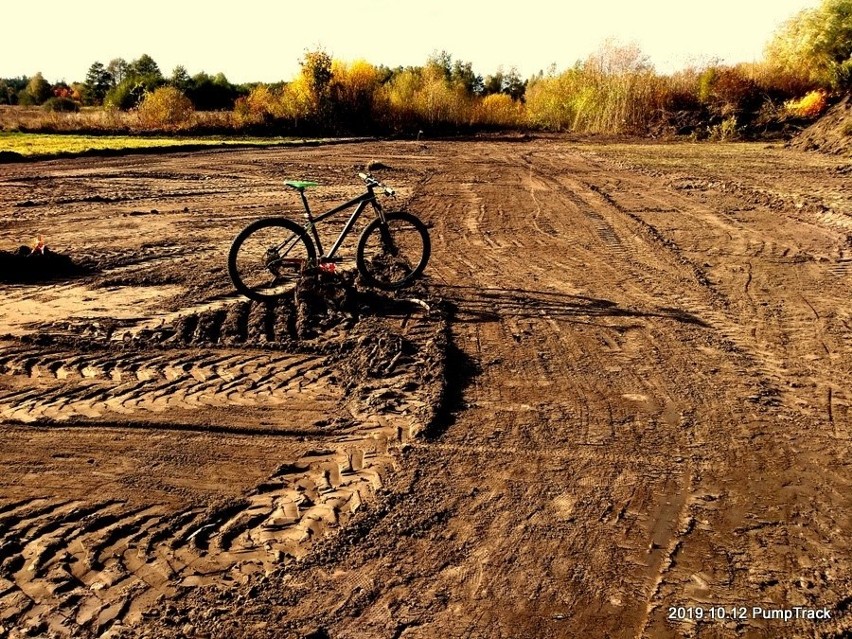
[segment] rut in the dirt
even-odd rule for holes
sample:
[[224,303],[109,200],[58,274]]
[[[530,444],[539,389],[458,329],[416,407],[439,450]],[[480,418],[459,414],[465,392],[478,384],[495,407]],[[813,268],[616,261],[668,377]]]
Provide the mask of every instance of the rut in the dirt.
[[[48,331],[10,343],[0,357],[0,378],[37,381],[37,388],[0,392],[0,411],[6,419],[49,425],[71,423],[80,428],[123,422],[156,432],[159,424],[145,422],[151,416],[173,412],[218,409],[239,405],[243,411],[289,408],[306,403],[325,408],[324,417],[303,432],[324,436],[312,448],[283,463],[263,481],[240,497],[206,505],[191,505],[178,511],[158,502],[133,505],[117,500],[35,498],[0,506],[0,545],[6,558],[0,566],[0,609],[5,620],[26,633],[101,634],[140,623],[160,598],[172,598],[194,586],[226,586],[308,555],[315,542],[341,527],[377,495],[398,461],[391,449],[428,428],[443,395],[447,320],[441,300],[412,301],[355,289],[352,278],[325,274],[303,281],[292,296],[272,304],[237,301],[223,309],[186,314],[170,324],[123,339],[115,322],[81,336],[72,325],[53,335]],[[212,424],[209,419],[184,425],[172,419],[161,428],[250,434],[249,430]]]
[[[252,150],[8,165],[0,180],[2,199],[19,224],[49,219],[56,246],[100,247],[111,238],[102,275],[72,287],[10,287],[4,313],[13,315],[26,288],[57,297],[84,294],[107,306],[116,287],[140,299],[173,282],[150,306],[96,324],[81,314],[38,326],[41,337],[4,338],[0,352],[0,410],[4,411],[0,542],[9,560],[0,576],[0,625],[7,634],[186,637],[488,637],[845,637],[850,629],[849,525],[850,337],[849,166],[842,158],[763,145],[601,144],[550,137],[523,141],[373,142],[330,149]],[[439,365],[446,325],[423,290],[374,300],[358,289],[353,310],[317,310],[300,337],[295,299],[271,308],[237,300],[223,267],[223,251],[250,219],[280,213],[280,183],[295,166],[323,179],[316,198],[337,202],[366,156],[390,162],[410,207],[428,221],[435,252],[427,273],[457,305],[448,384]],[[824,625],[770,621],[671,623],[668,606],[828,606],[835,618]],[[443,403],[465,408],[416,440],[447,383]],[[459,352],[479,373],[465,382]]]

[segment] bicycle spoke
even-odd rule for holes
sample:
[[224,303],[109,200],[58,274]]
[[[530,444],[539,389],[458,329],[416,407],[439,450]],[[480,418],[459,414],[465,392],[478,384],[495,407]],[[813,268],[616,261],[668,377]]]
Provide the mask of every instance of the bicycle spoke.
[[362,241],[362,269],[368,280],[376,286],[394,287],[403,285],[419,273],[428,258],[428,237],[421,223],[416,223],[405,216],[388,216],[387,227],[377,224],[370,228]]
[[273,299],[287,293],[293,289],[305,268],[313,261],[312,248],[307,245],[302,236],[286,225],[270,222],[246,230],[235,243],[235,251],[232,257],[233,275],[252,297],[259,299]]

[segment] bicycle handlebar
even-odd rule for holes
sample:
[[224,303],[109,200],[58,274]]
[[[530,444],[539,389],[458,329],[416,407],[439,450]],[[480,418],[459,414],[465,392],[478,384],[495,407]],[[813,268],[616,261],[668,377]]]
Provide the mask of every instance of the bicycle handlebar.
[[384,189],[384,194],[388,196],[392,196],[395,194],[395,190],[383,184],[368,174],[362,173],[358,173],[358,175],[368,186],[373,187],[380,187]]

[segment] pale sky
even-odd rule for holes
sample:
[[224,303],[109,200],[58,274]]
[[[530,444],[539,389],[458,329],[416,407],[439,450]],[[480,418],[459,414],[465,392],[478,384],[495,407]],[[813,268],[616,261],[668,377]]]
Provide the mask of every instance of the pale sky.
[[455,60],[472,61],[474,71],[484,76],[515,65],[524,78],[555,63],[562,70],[595,51],[606,38],[637,43],[660,72],[669,72],[694,63],[716,58],[727,64],[761,59],[765,44],[780,24],[803,8],[817,7],[819,0],[631,0],[548,1],[544,0],[434,0],[419,3],[394,0],[307,0],[297,3],[280,0],[224,0],[216,4],[191,0],[144,0],[135,3],[110,0],[18,0],[2,4],[0,42],[0,78],[41,73],[50,81],[82,81],[91,63],[121,57],[131,61],[146,52],[153,57],[167,77],[179,63],[191,74],[224,72],[231,82],[291,80],[305,49],[323,48],[335,57],[349,61],[361,58],[390,67],[423,64],[432,51],[447,50]]

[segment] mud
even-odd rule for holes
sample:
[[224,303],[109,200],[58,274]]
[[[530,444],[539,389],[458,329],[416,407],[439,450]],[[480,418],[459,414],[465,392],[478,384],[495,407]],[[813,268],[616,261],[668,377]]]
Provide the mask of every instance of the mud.
[[[0,636],[149,637],[772,637],[844,637],[852,630],[850,435],[852,372],[852,223],[846,159],[768,145],[644,144],[521,138],[474,142],[372,142],[346,146],[71,159],[6,165],[0,184],[0,244],[12,247],[44,232],[61,254],[95,260],[99,271],[78,277],[3,287],[0,305]],[[354,237],[342,247],[340,267],[275,305],[255,304],[235,295],[223,266],[227,248],[238,231],[256,217],[299,211],[299,202],[281,186],[284,179],[315,179],[311,202],[317,212],[358,194],[356,169],[372,161],[394,168],[383,177],[400,193],[392,208],[409,209],[430,225],[433,253],[423,284],[389,295],[362,288],[353,274]],[[793,609],[829,610],[828,621],[764,619],[751,609]],[[743,618],[708,619],[710,606],[748,609]],[[704,617],[671,619],[671,608],[702,609]],[[319,229],[329,246],[344,220]]]

